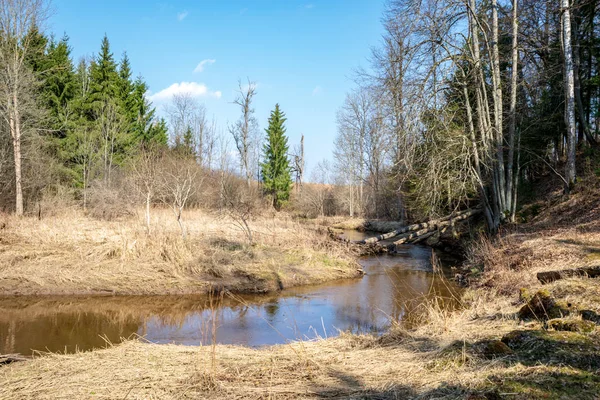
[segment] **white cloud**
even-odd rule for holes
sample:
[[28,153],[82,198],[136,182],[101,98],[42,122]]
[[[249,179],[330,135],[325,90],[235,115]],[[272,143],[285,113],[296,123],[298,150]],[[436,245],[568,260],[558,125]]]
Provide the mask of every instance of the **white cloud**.
[[316,96],[322,93],[323,91],[322,87],[321,86],[317,86],[313,89],[312,94],[314,96]]
[[177,17],[178,21],[183,21],[189,14],[189,12],[188,11],[178,12]]
[[159,102],[171,99],[175,94],[188,94],[194,97],[208,97],[221,98],[223,92],[219,91],[210,91],[206,85],[202,83],[192,82],[182,82],[180,83],[175,83],[168,87],[154,94],[149,94],[147,98],[153,102]]
[[205,66],[210,65],[215,63],[217,61],[214,59],[204,59],[206,60],[202,60],[196,67],[193,72],[196,73],[204,72],[203,71]]

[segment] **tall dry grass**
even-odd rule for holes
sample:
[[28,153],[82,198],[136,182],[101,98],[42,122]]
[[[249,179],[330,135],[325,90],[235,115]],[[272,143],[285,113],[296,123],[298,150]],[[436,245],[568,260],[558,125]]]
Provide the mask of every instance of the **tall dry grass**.
[[[168,210],[154,209],[152,215],[152,227],[150,235],[146,232],[143,213],[113,221],[100,221],[75,212],[40,219],[5,216],[0,231],[0,293],[110,293],[153,294],[203,292],[209,287],[228,277],[233,285],[251,276],[257,280],[272,281],[277,274],[286,286],[356,275],[356,265],[338,244],[333,243],[312,226],[298,223],[288,216],[258,217],[250,222],[254,238],[254,246],[246,245],[245,235],[230,218],[197,210],[185,211],[184,218],[187,239],[183,238],[176,220]],[[295,279],[287,275],[294,269],[299,269]]]

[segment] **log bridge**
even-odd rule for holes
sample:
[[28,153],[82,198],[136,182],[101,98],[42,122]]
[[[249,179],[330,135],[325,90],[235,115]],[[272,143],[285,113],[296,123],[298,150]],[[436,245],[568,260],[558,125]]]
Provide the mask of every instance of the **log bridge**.
[[[393,250],[396,245],[407,244],[414,244],[423,241],[439,232],[443,233],[448,227],[452,227],[455,223],[466,220],[482,212],[481,208],[467,209],[469,210],[458,211],[447,216],[437,219],[405,226],[392,231],[368,238],[363,240],[355,241],[344,240],[338,237],[339,240],[343,240],[349,243],[359,245],[368,245],[374,252],[379,251]],[[393,239],[392,243],[386,246],[380,246],[379,241]]]

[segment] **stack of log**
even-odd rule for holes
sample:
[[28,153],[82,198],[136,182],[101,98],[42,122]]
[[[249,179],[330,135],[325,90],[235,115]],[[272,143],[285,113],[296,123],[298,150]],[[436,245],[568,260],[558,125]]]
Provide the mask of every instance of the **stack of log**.
[[475,208],[462,211],[459,211],[445,217],[420,223],[409,225],[386,233],[362,240],[353,242],[357,244],[377,246],[378,242],[385,240],[393,239],[393,243],[385,247],[388,249],[393,248],[397,245],[409,243],[419,243],[438,233],[443,233],[447,228],[451,227],[457,222],[466,220],[482,212],[481,208]]

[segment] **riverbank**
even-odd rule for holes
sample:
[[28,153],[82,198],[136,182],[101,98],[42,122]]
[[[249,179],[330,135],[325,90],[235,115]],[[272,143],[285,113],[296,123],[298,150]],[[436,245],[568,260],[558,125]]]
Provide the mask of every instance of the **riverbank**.
[[176,220],[168,210],[154,210],[150,235],[146,232],[142,216],[132,216],[115,221],[102,221],[90,218],[76,211],[40,219],[30,217],[20,218],[5,215],[0,222],[0,295],[76,295],[87,294],[134,295],[199,294],[217,288],[239,293],[262,293],[291,287],[361,276],[360,268],[353,258],[345,254],[343,247],[330,241],[324,233],[319,233],[316,227],[298,223],[283,215],[276,218],[258,217],[249,223],[253,234],[253,244],[249,245],[244,233],[232,219],[194,211],[184,213],[185,240],[182,236]]
[[448,312],[433,301],[425,306],[423,325],[411,330],[395,327],[383,336],[343,334],[339,337],[256,349],[225,345],[194,347],[150,344],[138,339],[101,350],[68,355],[50,354],[0,368],[0,398],[156,398],[367,398],[388,399],[407,398],[430,399],[596,399],[600,397],[600,332],[597,324],[589,319],[600,312],[600,279],[575,277],[544,284],[537,279],[537,273],[598,264],[600,250],[600,194],[574,193],[570,198],[554,197],[533,210],[526,208],[523,215],[529,221],[517,228],[506,229],[494,240],[482,239],[473,243],[462,276],[471,286],[463,293],[461,310]]
[[371,398],[384,399],[413,398],[524,399],[549,398],[595,399],[599,393],[600,377],[596,374],[600,364],[599,337],[597,333],[543,331],[539,322],[521,323],[515,316],[517,308],[506,298],[474,291],[467,309],[449,315],[432,305],[429,310],[429,323],[409,332],[397,327],[381,337],[369,335],[350,335],[310,342],[300,342],[257,349],[240,346],[209,346],[197,347],[153,344],[137,339],[101,350],[66,355],[46,354],[31,360],[0,367],[0,398],[22,399],[87,398],[112,399],[173,398]]

